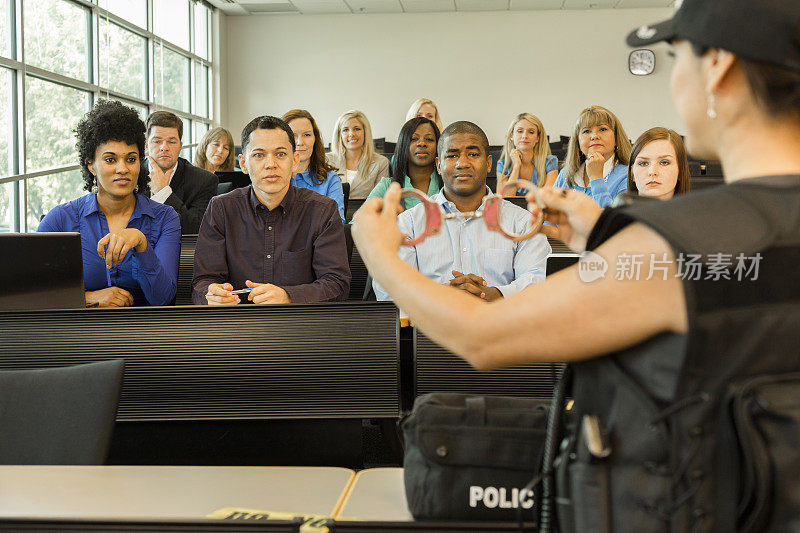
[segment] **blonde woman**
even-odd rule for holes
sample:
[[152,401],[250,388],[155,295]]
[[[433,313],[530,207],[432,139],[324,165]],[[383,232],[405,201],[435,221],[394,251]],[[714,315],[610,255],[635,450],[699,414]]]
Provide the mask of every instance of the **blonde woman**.
[[632,147],[630,141],[619,120],[610,110],[600,106],[593,106],[583,110],[577,120],[569,144],[564,165],[556,180],[555,187],[581,191],[593,198],[597,204],[603,207],[609,206],[615,197],[627,189],[627,175]]
[[234,171],[235,147],[231,133],[227,130],[220,127],[216,127],[206,132],[196,148],[194,158],[194,165],[210,172],[223,171]]
[[413,102],[406,115],[406,122],[415,117],[424,117],[434,122],[437,126],[440,132],[444,130],[437,106],[432,100],[425,98],[421,98]]
[[[507,180],[524,180],[532,182],[540,187],[552,187],[557,177],[558,171],[558,159],[551,154],[546,132],[542,123],[537,117],[529,113],[521,113],[514,118],[509,126],[504,147],[497,164],[497,191],[501,191],[504,184]],[[526,191],[519,189],[516,194],[524,195]]]
[[389,159],[375,152],[370,123],[362,111],[352,110],[343,114],[338,118],[333,133],[331,144],[331,152],[326,155],[328,164],[336,168],[342,183],[350,183],[350,198],[361,199],[366,198],[381,178],[389,176]]

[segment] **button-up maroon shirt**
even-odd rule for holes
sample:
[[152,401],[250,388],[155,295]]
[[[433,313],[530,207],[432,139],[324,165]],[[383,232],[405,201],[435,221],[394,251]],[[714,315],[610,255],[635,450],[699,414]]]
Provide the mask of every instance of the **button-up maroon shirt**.
[[206,296],[208,284],[230,282],[235,289],[245,288],[245,281],[274,284],[284,289],[293,303],[340,301],[348,296],[351,276],[348,264],[344,231],[336,202],[315,192],[290,185],[285,197],[275,209],[269,210],[258,199],[250,185],[213,198],[209,204],[200,227],[194,259],[193,300],[194,304],[207,304]]

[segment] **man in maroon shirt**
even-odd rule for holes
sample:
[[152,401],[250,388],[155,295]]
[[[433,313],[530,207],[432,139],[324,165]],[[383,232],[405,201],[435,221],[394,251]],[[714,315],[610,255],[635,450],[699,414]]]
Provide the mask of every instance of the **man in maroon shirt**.
[[[290,180],[299,160],[292,131],[286,123],[276,117],[262,116],[250,122],[242,131],[242,153],[238,160],[244,173],[249,174],[252,185],[213,198],[206,211],[199,232],[196,246],[192,297],[195,304],[223,305],[239,304],[245,298],[255,304],[300,303],[344,300],[349,293],[350,275],[343,227],[335,201],[310,190],[292,186]],[[252,290],[240,296],[231,292],[245,288]]]

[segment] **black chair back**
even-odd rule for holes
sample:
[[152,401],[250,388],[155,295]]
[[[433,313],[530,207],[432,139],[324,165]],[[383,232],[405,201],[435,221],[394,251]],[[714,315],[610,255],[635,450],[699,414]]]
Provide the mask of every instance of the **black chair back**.
[[364,298],[364,292],[367,285],[368,271],[358,251],[357,246],[353,246],[350,263],[351,279],[350,288],[350,292],[347,299],[353,301],[362,301]]
[[123,360],[117,359],[100,362],[55,368],[27,370],[0,371],[0,464],[103,464],[107,455],[115,421],[123,374]]
[[352,255],[354,244],[351,229],[352,231],[352,226],[348,223],[344,224],[344,229],[346,244],[348,263],[350,263]]
[[346,182],[343,182],[342,184],[344,200],[344,203],[345,209],[348,203],[350,192],[350,187],[351,189],[350,183]]
[[225,194],[226,193],[232,190],[233,186],[233,182],[219,182],[217,188],[217,195]]
[[189,234],[181,235],[181,250],[180,254],[176,296],[174,301],[175,305],[192,305],[192,285],[194,261],[194,256],[197,243],[197,235]]

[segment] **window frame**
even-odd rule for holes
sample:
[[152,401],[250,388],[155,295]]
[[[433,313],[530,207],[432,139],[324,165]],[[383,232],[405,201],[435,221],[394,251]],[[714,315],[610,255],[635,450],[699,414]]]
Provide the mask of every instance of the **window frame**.
[[[203,0],[189,0],[188,22],[189,26],[189,50],[153,33],[153,3],[159,0],[146,0],[147,28],[142,27],[100,7],[97,0],[60,0],[87,9],[88,25],[87,45],[88,61],[88,81],[70,77],[28,64],[25,59],[24,38],[24,0],[1,0],[9,9],[9,57],[0,55],[0,66],[11,71],[11,95],[5,95],[11,102],[10,117],[13,133],[9,143],[9,161],[10,175],[0,174],[0,186],[11,182],[12,232],[28,232],[27,215],[28,180],[81,168],[78,164],[64,165],[28,172],[26,148],[26,80],[29,75],[42,80],[89,92],[90,106],[100,98],[110,98],[144,107],[148,113],[158,110],[172,111],[189,125],[188,135],[184,135],[184,147],[193,148],[198,143],[194,137],[194,122],[202,122],[212,127],[218,119],[214,116],[216,108],[215,97],[210,81],[215,70],[212,60],[216,42],[214,18],[218,16],[216,8]],[[146,80],[143,80],[144,98],[113,89],[100,84],[100,28],[101,20],[120,27],[145,39],[147,45],[143,47]],[[167,107],[155,101],[154,59],[157,44],[166,47],[189,60],[189,111]],[[194,84],[195,70],[197,64],[208,68],[209,80],[206,84],[208,116],[198,114]],[[208,60],[195,51],[195,11],[199,3],[206,9],[207,49]]]

